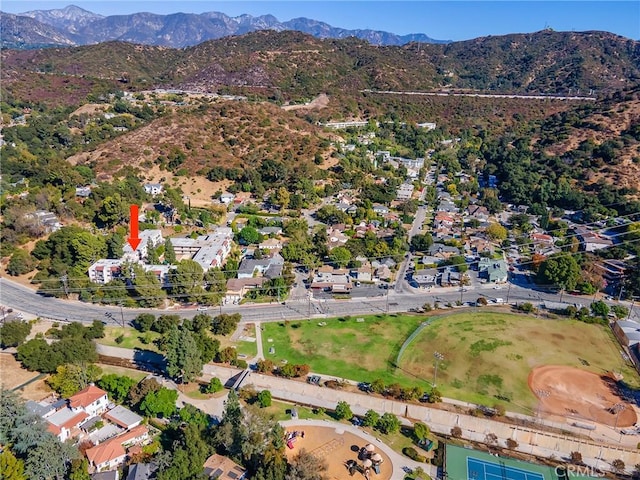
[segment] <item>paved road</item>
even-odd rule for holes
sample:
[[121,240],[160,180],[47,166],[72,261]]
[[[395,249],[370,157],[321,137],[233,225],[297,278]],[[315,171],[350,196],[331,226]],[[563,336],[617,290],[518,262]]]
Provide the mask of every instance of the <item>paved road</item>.
[[[412,238],[420,232],[423,224],[426,217],[427,207],[423,205],[419,207],[416,213],[410,230],[408,233],[408,242],[410,242]],[[411,259],[411,255],[409,253],[403,260],[398,270],[395,285],[395,292],[399,294],[406,290],[406,282],[405,277],[408,265]]]
[[[400,293],[390,290],[388,295],[371,298],[358,298],[343,300],[313,300],[266,304],[227,305],[219,309],[211,309],[210,313],[215,314],[220,311],[227,313],[241,313],[243,322],[295,320],[301,319],[405,312],[413,308],[419,308],[427,302],[431,303],[438,302],[442,305],[458,301],[474,302],[480,295],[490,299],[499,296],[511,303],[518,302],[530,302],[537,305],[545,301],[557,301],[561,299],[566,303],[591,304],[592,297],[561,295],[534,290],[533,286],[511,284],[496,292],[491,285],[481,285],[475,288],[469,287],[467,292],[461,292],[457,287],[443,288],[436,288],[431,291],[406,292]],[[194,308],[159,309],[123,308],[90,304],[78,301],[65,300],[41,296],[32,290],[5,278],[0,278],[0,303],[23,313],[52,320],[90,322],[97,318],[118,326],[123,318],[126,323],[130,323],[139,313],[152,313],[157,315],[169,313],[176,313],[189,319],[199,312]],[[634,308],[632,317],[640,320],[640,308]],[[628,308],[631,303],[623,302]]]

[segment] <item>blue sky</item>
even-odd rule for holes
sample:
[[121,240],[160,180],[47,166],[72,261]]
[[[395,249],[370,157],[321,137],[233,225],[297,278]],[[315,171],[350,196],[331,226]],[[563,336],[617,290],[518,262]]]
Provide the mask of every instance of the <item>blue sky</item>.
[[244,13],[255,15],[271,14],[283,21],[298,17],[306,17],[325,22],[333,26],[351,29],[364,28],[389,31],[397,34],[424,33],[435,39],[463,40],[482,36],[539,31],[548,26],[559,31],[604,30],[635,39],[640,39],[640,3],[636,0],[612,1],[553,1],[549,0],[527,1],[446,1],[362,0],[350,1],[332,0],[316,1],[306,0],[274,1],[264,0],[260,1],[152,0],[133,1],[117,0],[77,0],[73,1],[41,0],[30,1],[18,0],[3,0],[0,9],[5,12],[16,13],[32,10],[62,8],[70,3],[102,15],[126,14],[143,11],[164,14],[180,12],[191,13],[218,11],[234,17]]

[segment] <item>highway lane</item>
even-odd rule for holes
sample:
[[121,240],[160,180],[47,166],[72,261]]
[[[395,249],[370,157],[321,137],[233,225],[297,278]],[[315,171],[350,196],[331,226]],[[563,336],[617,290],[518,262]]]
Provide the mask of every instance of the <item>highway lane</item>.
[[[208,314],[215,315],[219,313],[241,313],[243,322],[263,321],[277,321],[340,316],[405,312],[411,309],[422,307],[425,303],[445,305],[449,303],[453,304],[457,301],[475,302],[480,295],[488,299],[502,298],[510,303],[529,301],[538,307],[544,301],[559,301],[562,295],[537,291],[530,287],[512,284],[495,291],[491,285],[482,285],[475,288],[469,287],[466,292],[461,292],[459,288],[439,288],[428,291],[397,293],[390,289],[374,297],[340,300],[329,299],[325,300],[305,299],[269,304],[228,305],[220,307],[209,307]],[[156,315],[175,313],[188,318],[200,313],[194,308],[148,309],[137,308],[133,309],[91,304],[70,300],[65,300],[41,296],[28,288],[4,278],[0,278],[0,303],[26,314],[59,321],[71,321],[90,322],[96,319],[112,324],[130,323],[139,313],[152,313]],[[563,302],[590,305],[592,297],[576,296],[565,294],[562,297]],[[640,308],[635,308],[633,315],[637,319]]]

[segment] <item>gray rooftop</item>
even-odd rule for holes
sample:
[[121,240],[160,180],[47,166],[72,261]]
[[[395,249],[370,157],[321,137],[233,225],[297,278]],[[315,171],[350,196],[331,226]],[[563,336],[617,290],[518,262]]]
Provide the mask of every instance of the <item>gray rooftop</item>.
[[55,409],[51,404],[43,404],[30,400],[25,403],[25,406],[29,412],[30,412],[41,417],[43,417],[48,414]]
[[112,409],[105,415],[108,419],[113,421],[126,428],[131,425],[142,422],[142,417],[128,409],[120,405],[118,405]]
[[138,463],[130,466],[128,474],[125,480],[149,480],[158,468],[156,464],[150,463]]

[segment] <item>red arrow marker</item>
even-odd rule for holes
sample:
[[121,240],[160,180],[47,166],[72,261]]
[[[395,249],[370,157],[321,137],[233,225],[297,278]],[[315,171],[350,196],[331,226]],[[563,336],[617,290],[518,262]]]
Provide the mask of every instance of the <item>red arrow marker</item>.
[[130,235],[127,240],[132,249],[135,251],[139,245],[141,241],[139,237],[139,227],[138,223],[139,209],[138,205],[132,204],[130,207]]

